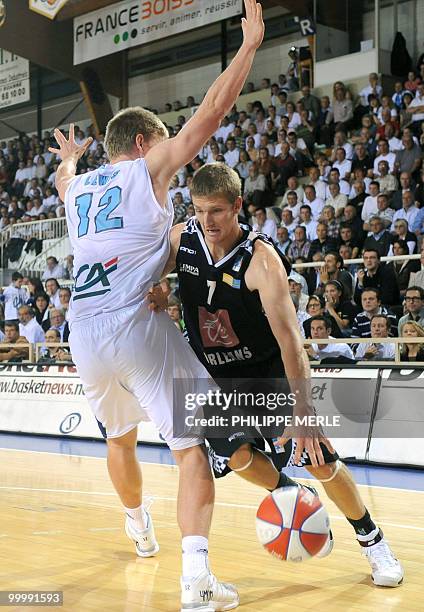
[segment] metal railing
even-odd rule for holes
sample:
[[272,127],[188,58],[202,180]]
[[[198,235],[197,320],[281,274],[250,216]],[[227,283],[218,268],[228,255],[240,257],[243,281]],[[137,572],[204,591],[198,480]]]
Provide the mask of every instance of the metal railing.
[[[34,345],[30,343],[10,343],[0,342],[0,355],[1,355],[11,350],[17,351],[19,353],[15,357],[11,357],[12,361],[8,360],[0,360],[0,363],[12,363],[15,358],[19,359],[24,362],[28,362],[32,363],[35,355],[34,349]],[[28,354],[28,358],[26,358],[26,354]],[[19,354],[24,353],[24,356]]]
[[24,223],[16,223],[11,226],[6,227],[0,231],[0,253],[1,261],[4,261],[4,251],[11,238],[21,238],[27,241],[33,238],[41,240],[57,240],[62,238],[67,235],[67,226],[65,217],[60,217],[56,219],[49,219]]
[[[417,366],[424,367],[424,362],[408,362],[400,360],[401,345],[410,344],[422,344],[424,347],[424,337],[395,337],[377,338],[373,337],[361,338],[354,337],[344,338],[330,338],[324,339],[303,339],[304,345],[309,346],[315,344],[323,345],[334,344],[342,344],[355,345],[363,343],[368,344],[395,344],[395,358],[384,360],[358,360],[356,363],[360,365],[365,365],[378,366],[391,364],[402,365],[406,368],[410,366]],[[314,360],[310,362],[313,366],[321,362]],[[330,359],[324,355],[323,358]]]

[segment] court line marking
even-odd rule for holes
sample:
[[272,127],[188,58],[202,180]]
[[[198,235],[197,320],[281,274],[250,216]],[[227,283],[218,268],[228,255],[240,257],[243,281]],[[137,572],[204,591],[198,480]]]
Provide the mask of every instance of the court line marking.
[[[49,489],[25,487],[16,487],[0,486],[0,490],[15,490],[31,492],[45,492],[54,493],[77,494],[89,495],[112,496],[117,495],[113,492],[103,492],[55,489]],[[231,503],[227,502],[219,502],[215,501],[215,506],[249,509],[257,510],[257,505]],[[382,521],[378,521],[380,525],[384,526],[384,525],[398,528],[424,532],[424,527],[412,526]],[[176,502],[176,498],[150,495],[154,500],[165,501],[171,501]],[[329,515],[332,520],[346,520],[345,516]]]
[[[1,448],[0,446],[0,452],[4,451],[13,452],[33,453],[62,456],[68,458],[78,458],[102,460],[104,461],[107,457],[98,457],[82,455],[73,455],[54,452],[23,449],[17,449]],[[405,491],[407,492],[424,494],[424,490],[418,490],[406,488],[392,487],[379,485],[356,483],[358,487],[364,487],[378,489],[398,491]],[[175,464],[158,463],[154,462],[140,461],[139,463],[146,466],[151,465],[159,466],[169,468],[175,468],[179,467]],[[313,478],[309,478],[299,477],[299,479],[309,482],[317,482],[317,480]],[[396,468],[387,468],[390,469],[398,469]],[[383,465],[380,469],[384,469]],[[298,478],[295,475],[294,478]]]

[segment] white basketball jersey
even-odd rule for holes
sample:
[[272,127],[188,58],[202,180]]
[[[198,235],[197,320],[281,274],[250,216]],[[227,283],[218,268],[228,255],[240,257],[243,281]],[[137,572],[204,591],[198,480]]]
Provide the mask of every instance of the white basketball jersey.
[[100,313],[118,310],[141,302],[154,282],[159,280],[169,255],[170,246],[169,235],[174,215],[172,202],[169,196],[164,209],[156,200],[150,176],[144,158],[105,166],[88,173],[77,176],[66,191],[65,208],[69,234],[74,256],[75,287],[69,309],[70,321],[83,319]]

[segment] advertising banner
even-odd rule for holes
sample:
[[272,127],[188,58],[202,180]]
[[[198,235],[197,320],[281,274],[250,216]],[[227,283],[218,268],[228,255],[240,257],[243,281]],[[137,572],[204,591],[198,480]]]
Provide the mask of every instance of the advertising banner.
[[29,0],[29,6],[30,10],[37,12],[42,15],[51,19],[54,19],[60,10],[64,7],[68,0]]
[[140,45],[206,25],[241,14],[242,10],[242,0],[125,0],[78,17],[74,18],[74,65],[105,56],[126,49]]
[[14,54],[6,50],[0,49],[0,109],[25,102],[30,99],[30,82],[29,61]]

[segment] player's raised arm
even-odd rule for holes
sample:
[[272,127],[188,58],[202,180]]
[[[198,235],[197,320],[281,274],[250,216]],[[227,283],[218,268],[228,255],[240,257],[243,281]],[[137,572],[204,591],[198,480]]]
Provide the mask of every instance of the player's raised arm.
[[91,137],[80,145],[75,142],[74,135],[74,124],[70,124],[69,139],[67,139],[59,129],[55,129],[54,134],[56,140],[59,146],[59,150],[50,146],[49,151],[59,156],[62,160],[58,168],[55,179],[55,185],[58,191],[60,199],[64,201],[66,191],[70,183],[76,174],[77,162],[84,154],[93,141]]
[[[271,246],[262,243],[258,240],[255,244],[255,251],[246,274],[246,285],[251,291],[257,290],[272,331],[280,347],[282,358],[284,364],[286,376],[293,391],[295,386],[298,393],[296,411],[301,416],[314,416],[310,387],[310,368],[308,359],[304,349],[294,306],[290,296],[287,277],[284,267],[280,259]],[[312,432],[312,437],[301,437],[293,436],[297,443],[295,462],[300,462],[302,450],[307,449],[313,466],[325,463],[319,443],[323,443],[329,448],[330,452],[334,452],[329,441],[317,432]]]
[[218,78],[209,89],[203,101],[193,116],[175,138],[163,142],[153,147],[146,155],[146,160],[154,185],[168,183],[178,169],[192,160],[198,153],[200,149],[218,128],[222,119],[231,109],[240,93],[251,68],[255,54],[263,39],[264,29],[261,4],[253,0],[244,0],[246,12],[246,18],[242,18],[243,42],[237,54],[229,66]]

